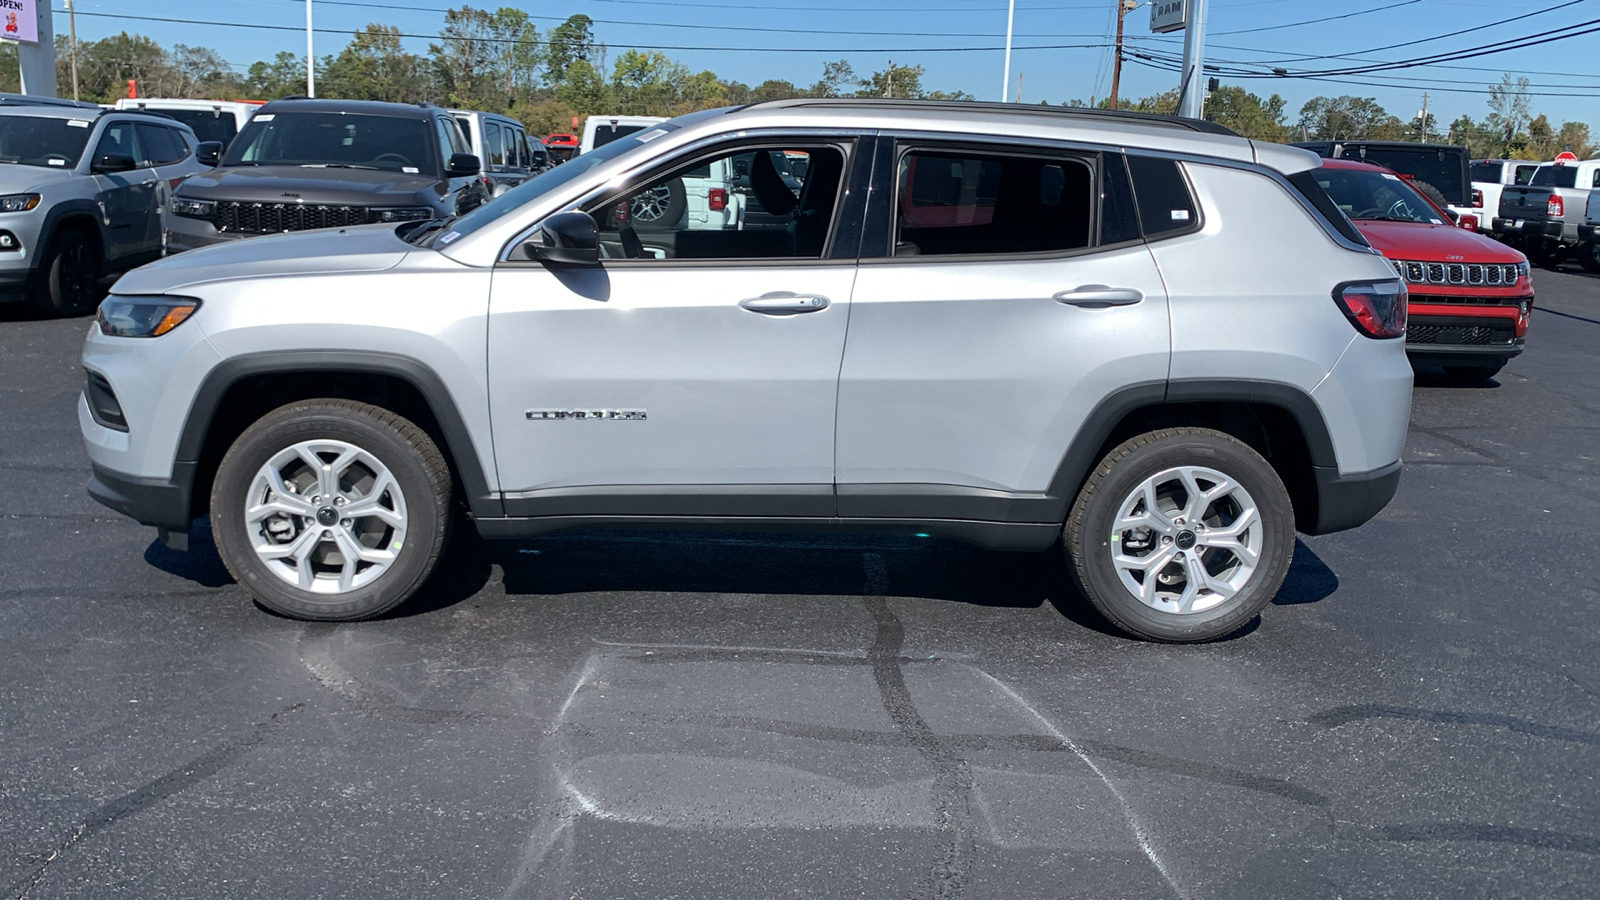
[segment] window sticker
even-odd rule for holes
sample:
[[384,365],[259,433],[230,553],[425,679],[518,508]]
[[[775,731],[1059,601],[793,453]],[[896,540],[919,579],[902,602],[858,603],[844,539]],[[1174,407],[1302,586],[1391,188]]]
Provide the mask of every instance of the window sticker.
[[402,172],[408,174],[418,174],[419,170],[416,166],[402,166]]
[[66,124],[70,127],[85,128],[89,127],[91,123],[89,120],[74,119],[69,119]]
[[1381,173],[1383,178],[1395,181],[1402,181],[1403,179],[1396,175],[1391,173]]
[[51,166],[65,166],[66,161],[61,159],[52,158],[47,160],[47,164]]
[[1185,222],[1190,220],[1190,212],[1186,209],[1175,209],[1171,211],[1171,219],[1174,221],[1180,221]]
[[455,231],[451,231],[440,237],[438,242],[442,245],[450,243],[461,236],[459,232]]
[[664,135],[668,132],[664,129],[657,128],[635,135],[636,140],[642,143],[647,143]]
[[253,117],[252,121],[263,122],[267,122],[271,121],[275,118],[275,114],[263,114],[265,115],[258,114]]

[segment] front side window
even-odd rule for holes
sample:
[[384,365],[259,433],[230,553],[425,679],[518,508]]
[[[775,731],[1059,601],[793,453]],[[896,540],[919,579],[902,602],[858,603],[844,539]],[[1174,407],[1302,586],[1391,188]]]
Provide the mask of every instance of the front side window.
[[0,121],[0,163],[5,163],[58,168],[72,168],[78,163],[92,130],[92,122],[86,119],[22,116],[4,116]]
[[[843,150],[835,145],[746,148],[691,162],[622,195],[614,195],[587,209],[599,224],[602,247],[609,257],[628,259],[729,259],[770,258],[817,259],[823,255],[839,199],[846,158]],[[794,175],[797,162],[805,177]]]
[[493,122],[486,122],[483,128],[484,135],[483,140],[485,152],[488,156],[487,163],[490,167],[497,169],[505,168],[505,156],[500,124]]
[[1432,205],[1400,177],[1377,168],[1356,170],[1325,167],[1314,171],[1315,180],[1339,208],[1352,220],[1374,220],[1445,224]]
[[383,115],[291,111],[256,115],[228,149],[223,166],[259,165],[364,168],[417,174],[437,172],[440,168],[440,146],[426,119]]
[[894,256],[997,254],[1072,250],[1090,246],[1094,213],[1094,181],[1092,167],[1083,159],[939,149],[914,149],[901,156],[898,166]]
[[1532,180],[1539,167],[1536,165],[1517,166],[1514,176],[1514,184],[1520,186],[1527,186]]
[[144,156],[139,162],[141,166],[155,166],[171,164],[180,160],[187,154],[187,148],[176,133],[163,126],[139,123],[135,127]]
[[134,160],[136,165],[143,156],[143,152],[136,140],[133,123],[124,121],[112,123],[106,127],[94,152],[96,160],[109,155],[120,156]]

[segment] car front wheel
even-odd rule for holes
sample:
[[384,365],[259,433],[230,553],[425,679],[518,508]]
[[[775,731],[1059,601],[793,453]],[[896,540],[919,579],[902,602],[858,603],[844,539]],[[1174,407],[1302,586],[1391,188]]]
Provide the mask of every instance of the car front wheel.
[[445,548],[451,520],[451,478],[446,461],[434,441],[413,422],[381,408],[349,400],[321,399],[292,403],[271,412],[248,428],[233,444],[218,467],[211,499],[212,525],[220,555],[233,576],[267,608],[292,618],[320,621],[358,620],[380,615],[410,598],[425,582]]
[[1136,637],[1167,642],[1197,642],[1229,635],[1254,618],[1282,586],[1294,548],[1294,518],[1291,502],[1280,478],[1270,464],[1243,442],[1215,430],[1183,427],[1158,430],[1131,438],[1108,453],[1088,478],[1066,522],[1063,543],[1073,577],[1086,597],[1111,624]]

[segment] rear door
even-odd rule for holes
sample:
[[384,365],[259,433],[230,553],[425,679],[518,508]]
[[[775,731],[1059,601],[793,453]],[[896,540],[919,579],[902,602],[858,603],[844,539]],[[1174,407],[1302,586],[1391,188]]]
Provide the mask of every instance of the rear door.
[[841,516],[1059,521],[1058,504],[1047,496],[1065,451],[1093,408],[1116,389],[1143,383],[1159,391],[1167,376],[1170,353],[1167,295],[1150,251],[1142,241],[1122,155],[1031,144],[938,142],[907,137],[879,150],[888,167],[879,167],[867,234],[881,236],[875,247],[864,246],[840,381],[837,483]]

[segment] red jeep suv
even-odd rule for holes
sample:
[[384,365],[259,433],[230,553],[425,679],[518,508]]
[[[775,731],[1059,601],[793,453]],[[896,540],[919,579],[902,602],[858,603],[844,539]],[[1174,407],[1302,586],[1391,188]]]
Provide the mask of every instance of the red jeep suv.
[[1534,298],[1526,255],[1485,236],[1453,225],[1447,214],[1395,172],[1376,164],[1353,160],[1327,159],[1311,174],[1372,245],[1388,259],[1407,284],[1409,297],[1406,350],[1413,363],[1439,364],[1453,381],[1474,382],[1490,377],[1523,350]]

